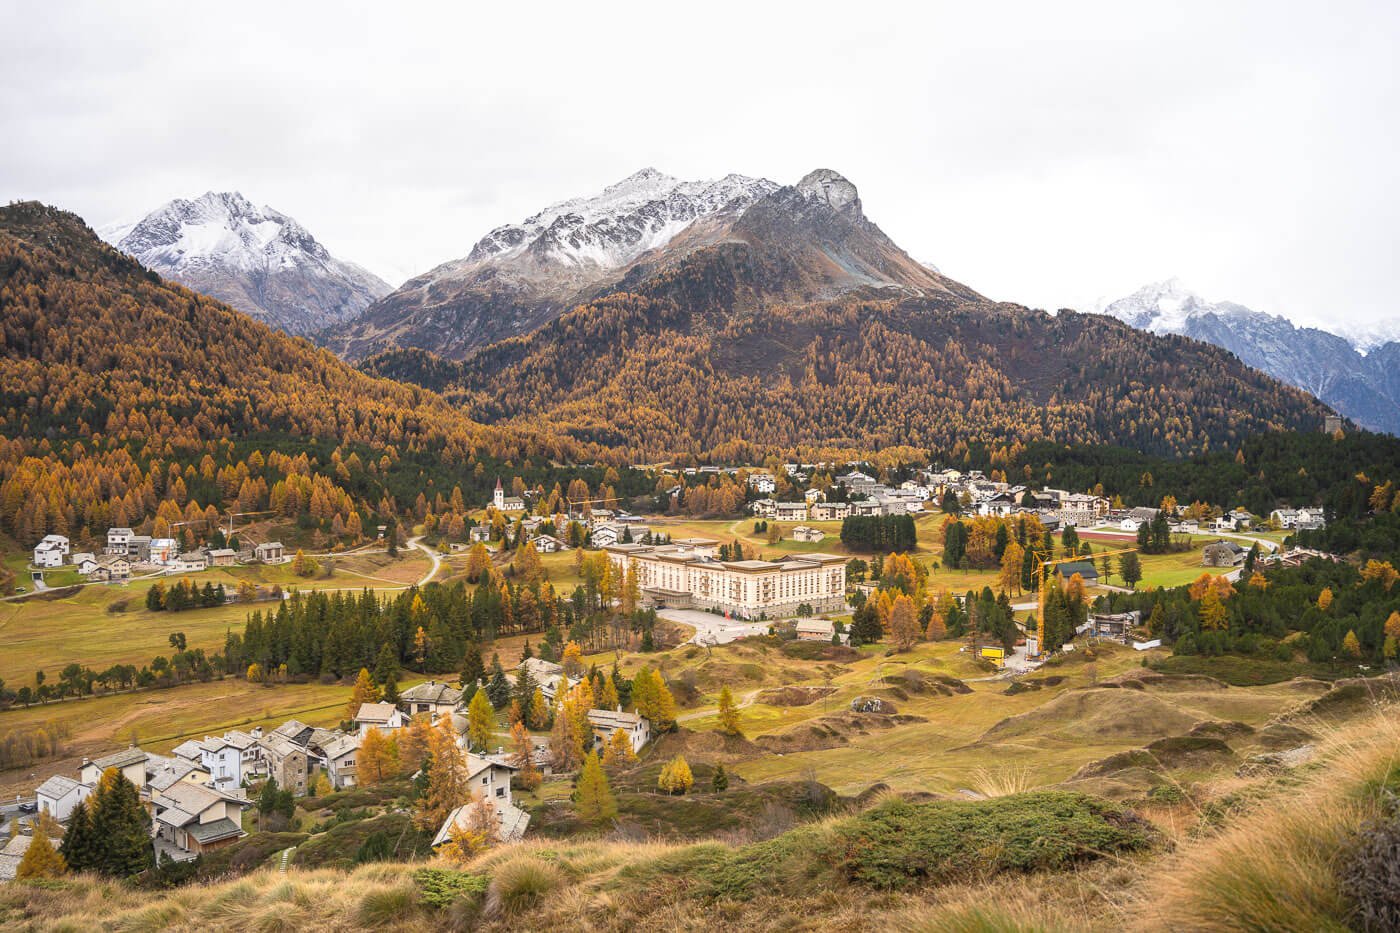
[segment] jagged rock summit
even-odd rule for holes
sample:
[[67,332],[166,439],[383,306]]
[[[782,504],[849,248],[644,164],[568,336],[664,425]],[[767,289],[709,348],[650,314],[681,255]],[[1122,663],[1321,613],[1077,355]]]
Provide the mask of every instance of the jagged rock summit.
[[498,226],[479,240],[466,257],[440,266],[412,280],[350,322],[323,335],[326,343],[346,357],[361,358],[391,349],[414,348],[457,360],[490,343],[533,331],[576,306],[612,292],[635,290],[662,276],[722,279],[734,287],[691,289],[690,298],[707,308],[732,309],[736,304],[827,299],[855,289],[895,288],[904,292],[981,297],[911,259],[865,217],[856,186],[831,168],[814,170],[792,186],[733,173],[714,180],[685,181],[647,167],[593,195],[556,202],[519,223]]

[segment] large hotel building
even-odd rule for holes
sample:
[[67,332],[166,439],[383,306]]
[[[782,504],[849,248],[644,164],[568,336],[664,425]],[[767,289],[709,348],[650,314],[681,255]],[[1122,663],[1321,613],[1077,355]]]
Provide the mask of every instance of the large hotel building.
[[796,614],[804,603],[815,613],[843,611],[846,607],[846,557],[820,553],[789,555],[777,562],[752,560],[722,561],[715,558],[716,542],[706,539],[686,539],[663,545],[619,544],[605,548],[618,574],[633,566],[645,603],[658,608],[692,608],[718,610],[743,619],[774,618]]

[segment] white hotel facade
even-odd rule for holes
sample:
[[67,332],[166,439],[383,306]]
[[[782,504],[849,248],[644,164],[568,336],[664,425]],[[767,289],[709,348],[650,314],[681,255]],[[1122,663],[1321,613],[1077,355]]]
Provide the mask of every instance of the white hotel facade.
[[617,574],[633,566],[645,604],[661,608],[690,608],[718,610],[743,619],[775,618],[797,614],[799,606],[806,604],[815,613],[844,611],[847,557],[818,553],[791,555],[779,562],[750,560],[722,561],[715,558],[716,543],[706,539],[688,539],[665,545],[617,544],[605,548]]

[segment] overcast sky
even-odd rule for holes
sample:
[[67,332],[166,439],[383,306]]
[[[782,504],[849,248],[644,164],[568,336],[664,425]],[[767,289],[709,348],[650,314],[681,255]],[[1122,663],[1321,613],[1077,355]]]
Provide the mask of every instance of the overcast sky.
[[7,2],[0,46],[0,199],[38,198],[78,212],[95,226],[135,219],[167,200],[230,188],[296,217],[337,255],[360,262],[393,282],[465,253],[482,233],[565,197],[591,193],[645,165],[689,179],[739,172],[791,183],[814,167],[834,167],[858,185],[868,215],[910,253],[992,297],[1047,308],[1087,308],[1173,274],[1204,295],[1331,326],[1399,317],[1397,286],[1400,3],[916,3],[636,3],[391,4],[63,2]]

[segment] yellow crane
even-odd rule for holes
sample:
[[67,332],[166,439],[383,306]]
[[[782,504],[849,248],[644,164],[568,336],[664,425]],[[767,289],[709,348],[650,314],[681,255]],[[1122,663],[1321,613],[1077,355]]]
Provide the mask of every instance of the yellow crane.
[[1085,561],[1092,563],[1102,557],[1138,552],[1139,548],[1134,546],[1094,552],[1090,554],[1059,557],[1043,557],[1039,551],[1032,551],[1032,578],[1038,582],[1038,592],[1036,649],[1035,656],[1039,656],[1043,653],[1045,641],[1045,610],[1051,568],[1058,564]]

